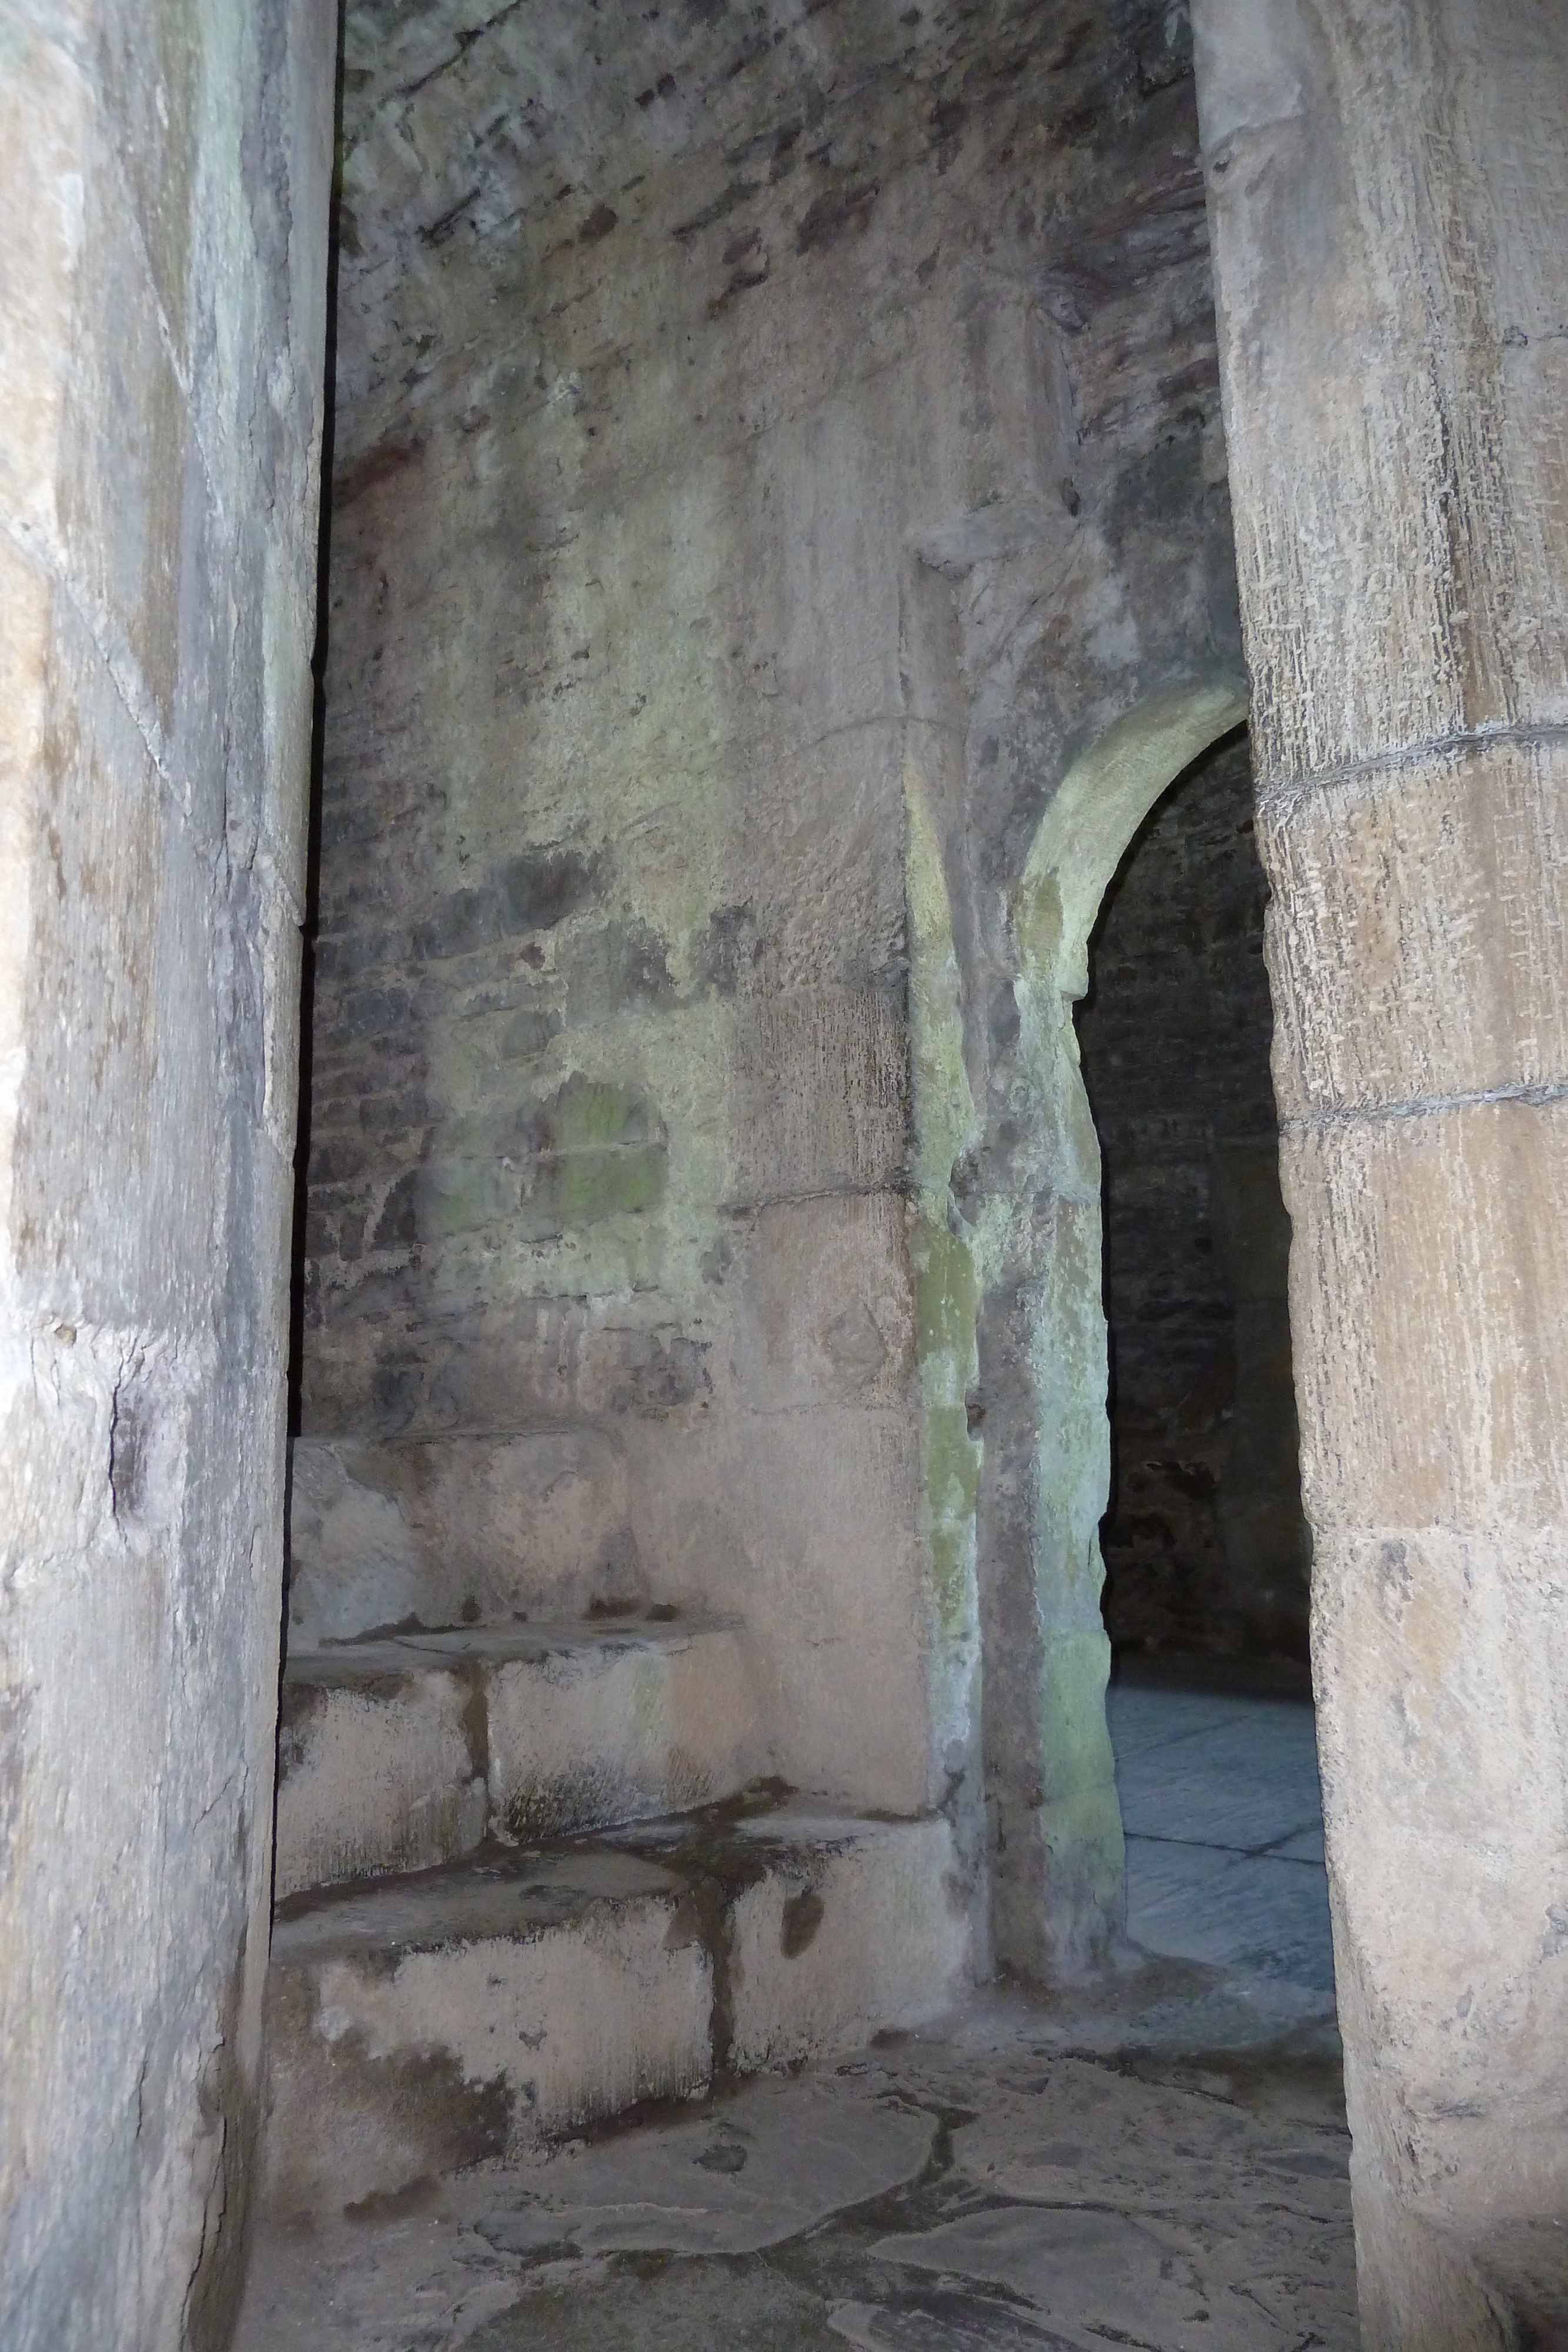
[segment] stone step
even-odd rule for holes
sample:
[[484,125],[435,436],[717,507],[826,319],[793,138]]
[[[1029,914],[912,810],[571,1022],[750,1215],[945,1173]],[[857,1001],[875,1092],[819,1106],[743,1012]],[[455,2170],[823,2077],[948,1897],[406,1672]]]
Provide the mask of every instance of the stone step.
[[267,2205],[280,2220],[359,2204],[484,2159],[509,2157],[647,2099],[697,2096],[719,2077],[862,2047],[877,2031],[927,2021],[956,1998],[969,1966],[968,1920],[951,1892],[957,1882],[950,1828],[945,1819],[872,1820],[789,1800],[649,1823],[527,1853],[490,1844],[468,1861],[368,1886],[320,1889],[279,1906],[267,1984]]
[[275,1888],[279,1899],[311,1886],[431,1867],[474,1852],[487,1835],[532,1842],[706,1806],[736,1793],[767,1769],[743,1638],[732,1623],[480,1628],[370,1639],[291,1656],[285,1673],[280,1716]]

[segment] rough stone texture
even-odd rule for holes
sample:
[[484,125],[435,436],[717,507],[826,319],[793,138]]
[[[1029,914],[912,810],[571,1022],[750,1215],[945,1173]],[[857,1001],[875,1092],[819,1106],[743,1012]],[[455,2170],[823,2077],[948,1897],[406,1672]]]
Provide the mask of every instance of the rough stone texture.
[[1274,891],[1269,952],[1281,1013],[1277,1047],[1306,1506],[1317,1537],[1313,1633],[1365,2343],[1376,2352],[1549,2342],[1568,2311],[1563,1847],[1563,1322],[1568,1316],[1560,785],[1564,688],[1568,32],[1546,0],[1360,7],[1204,0],[1199,61],[1264,858]]
[[274,1889],[278,1901],[304,1887],[389,1871],[417,1869],[456,1858],[478,1845],[487,1826],[487,1744],[475,1702],[474,1678],[457,1662],[423,1653],[414,1643],[387,1640],[349,1645],[343,1653],[291,1657],[283,1680],[278,1732]]
[[330,18],[305,5],[37,6],[0,6],[0,2340],[13,2352],[225,2343],[243,2252],[257,2120],[283,1520],[286,1284],[292,1181],[333,75]]
[[290,1657],[284,1677],[279,1738],[276,1877],[277,1895],[358,1875],[420,1869],[470,1853],[489,1832],[528,1841],[694,1809],[734,1795],[767,1770],[745,1649],[730,1626],[655,1627],[521,1629],[367,1641]]
[[493,1845],[463,1865],[293,1898],[279,1916],[268,1982],[268,2207],[283,2219],[340,2211],[486,2158],[506,2157],[647,2100],[693,2095],[721,2076],[831,2055],[939,2014],[965,1984],[971,1958],[966,1906],[946,1822],[876,1822],[777,1806],[672,1820],[519,1854]]
[[730,2066],[739,2073],[862,2046],[874,2033],[922,2023],[948,2005],[967,1979],[973,1959],[950,1827],[939,1818],[894,1823],[814,1817],[794,1811],[741,1828],[763,1848],[769,1868],[735,1899],[728,1932],[731,1991]]
[[829,2069],[749,2083],[687,2109],[649,2116],[507,2168],[475,2172],[351,2220],[269,2231],[258,2248],[240,2332],[241,2352],[1102,2352],[1108,2342],[1173,2352],[1352,2352],[1357,2342],[1345,2126],[1335,2055],[1322,2035],[1270,2033],[1244,1998],[1221,2013],[1215,1972],[1169,1969],[1163,1981],[1145,1973],[1094,2013],[1061,2015],[1009,1995]]
[[1112,1505],[1100,1534],[1107,1570],[1106,1622],[1117,1651],[1307,1658],[1309,1545],[1301,1513],[1286,1283],[1290,1229],[1279,1191],[1276,1107],[1269,1076],[1272,1018],[1263,953],[1266,889],[1255,846],[1250,761],[1244,739],[1212,752],[1153,812],[1107,894],[1091,945],[1091,992],[1077,1013],[1083,1071],[1101,1148],[1104,1195],[1106,1310],[1111,1338]]
[[727,1798],[767,1773],[754,1682],[745,1643],[732,1625],[609,1636],[595,1644],[560,1643],[539,1656],[500,1662],[487,1689],[488,1791],[494,1818],[512,1836],[532,1837],[686,1811]]
[[699,1936],[680,1933],[681,1881],[655,1863],[613,1851],[529,1859],[522,1874],[470,1866],[293,1907],[278,1923],[268,1984],[268,2207],[281,2216],[340,2210],[470,2163],[516,2151],[540,2131],[557,2132],[652,2097],[678,2096],[705,2087],[711,2072],[712,1965]]
[[[1181,10],[1123,0],[1088,25],[1064,6],[835,5],[603,17],[582,5],[489,15],[445,0],[413,17],[352,6],[347,22],[337,447],[295,1597],[308,1637],[632,1600],[738,1615],[755,1652],[767,1742],[786,1779],[862,1807],[950,1810],[970,1886],[982,1874],[982,1748],[1003,1957],[1040,1971],[1102,1952],[1119,1910],[1120,1845],[1105,1727],[1092,1471],[1051,1484],[1042,1191],[1051,1111],[1023,1026],[1014,902],[1043,811],[1080,752],[1150,695],[1239,667],[1194,90]],[[1098,1206],[1078,1217],[1070,1301],[1084,1339],[1073,1429],[1094,1454]]]

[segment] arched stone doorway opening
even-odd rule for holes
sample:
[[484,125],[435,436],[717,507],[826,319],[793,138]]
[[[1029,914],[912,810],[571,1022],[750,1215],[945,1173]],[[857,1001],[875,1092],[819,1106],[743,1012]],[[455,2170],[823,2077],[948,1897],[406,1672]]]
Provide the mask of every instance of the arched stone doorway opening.
[[1301,1700],[1308,1696],[1310,1539],[1302,1508],[1288,1297],[1289,1222],[1281,1189],[1279,1118],[1270,1067],[1274,1013],[1264,954],[1268,887],[1258,853],[1249,736],[1241,728],[1209,749],[1153,804],[1109,885],[1090,940],[1088,992],[1077,1006],[1076,1031],[1102,1161],[1105,1310],[1109,1334],[1110,1503],[1100,1530],[1114,1680],[1142,1686]]
[[1110,1465],[1100,1151],[1081,1067],[1073,1009],[1089,987],[1088,943],[1109,882],[1155,802],[1202,753],[1247,719],[1245,688],[1226,676],[1174,686],[1145,699],[1110,727],[1072,763],[1041,818],[1013,895],[1014,995],[1019,1018],[1011,1099],[994,1130],[997,1147],[978,1219],[983,1285],[978,1336],[979,1379],[987,1415],[977,1514],[977,1577],[983,1665],[983,1730],[993,1953],[998,1961],[1036,1978],[1074,1974],[1104,1958],[1124,1922],[1124,1836],[1104,1705],[1111,1651],[1101,1611],[1100,1522],[1108,1503]]

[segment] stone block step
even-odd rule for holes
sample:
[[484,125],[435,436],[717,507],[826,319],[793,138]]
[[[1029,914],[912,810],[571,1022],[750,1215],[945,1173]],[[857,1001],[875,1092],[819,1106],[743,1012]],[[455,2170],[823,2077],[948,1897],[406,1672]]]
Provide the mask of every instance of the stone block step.
[[709,1805],[737,1792],[767,1769],[743,1639],[733,1624],[705,1623],[469,1629],[363,1640],[291,1656],[284,1676],[278,1747],[276,1892],[279,1899],[310,1886],[429,1867],[472,1853],[487,1835],[531,1842]]
[[718,2077],[861,2047],[878,2031],[927,2021],[956,2000],[969,1966],[968,1920],[958,1899],[950,1828],[944,1819],[870,1820],[788,1800],[765,1807],[735,1805],[528,1852],[491,1845],[465,1862],[371,1885],[320,1889],[279,1906],[267,1984],[267,2205],[280,2220],[354,2206],[484,2159],[509,2157],[644,2100],[698,2095]]

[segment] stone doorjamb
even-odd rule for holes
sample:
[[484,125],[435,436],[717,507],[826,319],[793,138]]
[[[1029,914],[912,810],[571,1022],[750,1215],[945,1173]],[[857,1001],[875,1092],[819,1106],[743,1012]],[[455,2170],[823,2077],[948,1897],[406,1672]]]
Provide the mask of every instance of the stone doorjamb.
[[1103,1575],[1097,1530],[1108,1500],[1110,1464],[1099,1147],[1080,1069],[1073,1006],[1088,989],[1088,940],[1108,884],[1154,803],[1202,752],[1247,719],[1245,685],[1225,676],[1177,684],[1145,698],[1096,739],[1069,769],[1040,821],[1013,897],[1014,993],[1020,1026],[1010,1100],[991,1128],[1008,1139],[988,1174],[976,1253],[982,1274],[981,1382],[988,1398],[1015,1402],[988,1418],[978,1558],[991,1930],[996,1960],[1037,1979],[1071,1976],[1104,1961],[1124,1913],[1123,1832],[1103,1701],[1111,1655],[1099,1605]]

